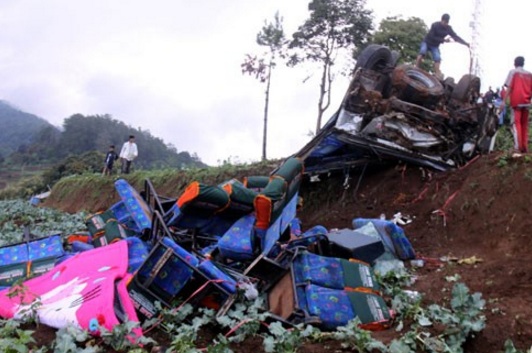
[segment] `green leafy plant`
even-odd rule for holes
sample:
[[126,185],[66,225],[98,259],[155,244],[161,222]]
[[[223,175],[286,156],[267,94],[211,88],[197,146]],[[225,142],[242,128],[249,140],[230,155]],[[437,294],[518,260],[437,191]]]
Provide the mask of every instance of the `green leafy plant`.
[[485,303],[480,293],[470,294],[467,286],[462,283],[455,283],[452,290],[451,309],[445,308],[435,304],[429,306],[428,311],[428,315],[431,320],[445,325],[446,327],[444,331],[440,336],[452,352],[463,352],[462,346],[469,335],[479,332],[485,328],[485,317],[482,313],[484,309]]
[[19,315],[27,321],[30,322],[34,322],[38,327],[39,323],[38,310],[42,305],[40,297],[30,291],[28,287],[24,284],[23,279],[19,279],[15,284],[11,286],[7,293],[7,297],[12,299],[17,298],[20,305]]
[[338,327],[337,331],[333,333],[333,338],[341,342],[342,346],[359,352],[371,352],[376,349],[386,353],[387,347],[383,343],[374,339],[369,331],[360,328],[361,321],[358,317],[349,322],[346,326]]
[[[90,341],[91,337],[88,332],[72,325],[70,325],[60,329],[56,332],[56,340],[52,343],[53,353],[95,353],[99,352],[103,349],[96,345],[87,344],[88,341]],[[85,342],[85,347],[80,347],[84,344]]]
[[[186,304],[179,307],[180,309],[176,311],[167,312],[166,315],[171,315],[175,321],[169,325],[167,322],[164,329],[172,335],[171,350],[172,352],[181,353],[191,353],[200,352],[196,347],[196,341],[199,330],[203,327],[213,322],[214,318],[214,311],[211,309],[202,308],[198,310],[197,314],[201,314],[190,319],[186,319],[190,314],[194,313],[192,306]],[[183,309],[184,313],[178,313]],[[178,320],[180,324],[175,324]]]
[[230,341],[223,335],[219,334],[216,339],[213,340],[213,344],[208,346],[206,349],[206,353],[233,353],[233,352],[229,347]]
[[505,155],[500,156],[498,160],[497,165],[499,168],[503,168],[507,166],[509,162],[510,155],[507,154],[503,154]]
[[290,329],[284,328],[281,322],[274,322],[269,325],[269,335],[266,335],[263,341],[265,351],[269,353],[295,353],[304,340],[305,339],[313,334],[315,330],[315,328],[309,325],[304,328],[302,324]]
[[223,327],[228,328],[234,331],[231,337],[229,338],[231,342],[242,342],[247,337],[257,334],[262,324],[269,317],[269,313],[264,311],[264,299],[260,297],[253,302],[249,303],[236,303],[231,310],[229,310],[225,316],[217,317],[216,322]]
[[525,352],[517,349],[515,347],[512,340],[509,339],[505,341],[504,346],[504,352],[502,353],[532,353],[532,347],[531,345],[530,349]]
[[[30,346],[36,342],[31,335],[35,332],[31,330],[24,330],[20,328],[20,322],[13,320],[0,320],[0,351],[7,353],[30,353]],[[32,348],[32,352],[44,352],[47,350],[40,349],[36,350]]]
[[133,349],[139,349],[141,345],[152,344],[156,342],[153,339],[142,336],[138,337],[135,335],[134,330],[140,327],[138,322],[128,321],[114,326],[112,330],[107,330],[104,326],[99,326],[100,335],[104,343],[117,351],[123,351],[127,350],[129,352]]
[[0,233],[2,236],[0,239],[0,246],[20,242],[24,226],[27,226],[32,234],[38,237],[45,236],[52,234],[69,234],[86,229],[84,222],[87,213],[81,212],[74,214],[69,214],[48,208],[32,206],[29,202],[22,200],[11,200],[7,201],[0,201]]

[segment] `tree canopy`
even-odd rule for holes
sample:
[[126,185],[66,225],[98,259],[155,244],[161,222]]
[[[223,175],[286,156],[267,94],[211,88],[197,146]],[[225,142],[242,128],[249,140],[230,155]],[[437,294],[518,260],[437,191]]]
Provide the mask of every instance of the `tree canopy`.
[[356,47],[364,45],[368,39],[370,31],[373,27],[371,10],[365,9],[365,0],[312,0],[309,5],[310,16],[296,31],[290,44],[290,49],[299,50],[290,57],[289,65],[297,65],[308,60],[321,65],[320,91],[316,132],[320,130],[323,113],[329,107],[331,99],[331,88],[334,77],[332,69],[342,51],[350,54]]
[[64,120],[64,130],[59,141],[58,156],[63,157],[75,155],[94,150],[106,152],[110,145],[114,145],[118,154],[122,146],[128,139],[128,135],[134,135],[139,151],[139,155],[135,162],[137,166],[144,168],[174,167],[179,168],[197,166],[205,166],[196,156],[192,156],[187,152],[177,153],[175,146],[165,144],[163,140],[152,135],[149,130],[136,129],[108,115],[84,116],[80,114],[76,114]]
[[384,45],[400,53],[400,62],[414,64],[419,51],[420,45],[428,31],[427,26],[423,20],[417,17],[412,17],[404,19],[397,16],[384,18],[380,24],[378,29],[371,38],[372,43]]

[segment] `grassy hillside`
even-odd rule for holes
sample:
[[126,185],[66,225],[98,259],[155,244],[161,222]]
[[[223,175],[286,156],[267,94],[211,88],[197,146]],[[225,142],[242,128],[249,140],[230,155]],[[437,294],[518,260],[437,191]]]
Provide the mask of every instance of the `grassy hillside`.
[[[145,180],[150,179],[159,194],[168,197],[178,197],[187,185],[194,180],[210,185],[217,184],[235,178],[241,180],[244,176],[259,175],[269,175],[278,165],[280,161],[271,161],[239,166],[228,165],[198,169],[181,170],[169,169],[153,171],[145,170],[122,176],[134,187],[139,191],[143,190]],[[94,212],[106,209],[119,200],[114,187],[114,182],[119,177],[103,177],[99,174],[92,173],[62,178],[53,188],[50,197],[44,205],[72,213],[82,210]]]

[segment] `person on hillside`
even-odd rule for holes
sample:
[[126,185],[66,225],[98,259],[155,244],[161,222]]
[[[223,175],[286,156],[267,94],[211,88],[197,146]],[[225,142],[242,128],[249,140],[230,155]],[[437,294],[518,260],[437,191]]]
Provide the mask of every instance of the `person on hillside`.
[[484,95],[484,101],[487,103],[493,103],[493,102],[495,98],[495,93],[492,88],[491,85],[488,90]]
[[506,123],[507,123],[513,138],[514,144],[514,150],[518,151],[518,143],[516,130],[515,126],[515,122],[512,109],[507,106],[505,101],[507,97],[507,90],[504,83],[500,92],[500,104],[498,105],[499,123],[500,127]]
[[445,42],[449,42],[448,35],[457,42],[469,47],[469,43],[468,43],[456,34],[449,24],[450,16],[449,14],[443,14],[440,21],[433,23],[429,31],[421,44],[420,50],[416,62],[416,66],[419,68],[428,50],[431,52],[434,63],[434,72],[438,77],[442,78],[442,75],[440,71],[441,56],[439,48],[439,45]]
[[514,69],[510,70],[510,71],[505,82],[507,89],[505,100],[507,105],[508,103],[513,111],[513,122],[514,120],[517,139],[517,151],[523,153],[528,153],[528,137],[529,111],[532,94],[532,73],[524,69],[524,57],[519,56],[514,59]]
[[116,160],[119,158],[116,152],[115,151],[115,146],[110,144],[109,149],[109,150],[106,155],[104,163],[104,166],[102,174],[103,176],[107,175],[111,175],[112,173],[114,162]]
[[130,134],[128,141],[123,144],[120,154],[121,162],[122,160],[121,172],[125,174],[129,174],[132,162],[138,155],[138,150],[137,146],[135,142],[135,136]]

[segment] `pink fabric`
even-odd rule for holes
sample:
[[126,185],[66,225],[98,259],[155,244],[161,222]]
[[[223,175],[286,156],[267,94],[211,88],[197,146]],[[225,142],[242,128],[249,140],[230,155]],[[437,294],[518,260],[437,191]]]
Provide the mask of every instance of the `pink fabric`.
[[[9,288],[0,292],[0,316],[4,318],[20,318],[27,314],[28,309],[34,299],[41,302],[36,311],[41,322],[52,327],[59,328],[72,325],[98,333],[94,331],[98,324],[111,331],[115,325],[120,323],[115,314],[113,304],[115,293],[115,284],[118,280],[117,292],[130,321],[139,322],[126,288],[125,284],[129,277],[127,273],[128,261],[128,250],[126,241],[120,241],[110,245],[81,253],[61,263],[45,274],[24,282],[28,293],[23,297],[8,297]],[[140,330],[135,334],[142,334]]]

